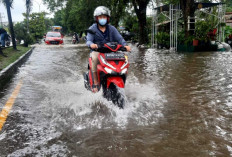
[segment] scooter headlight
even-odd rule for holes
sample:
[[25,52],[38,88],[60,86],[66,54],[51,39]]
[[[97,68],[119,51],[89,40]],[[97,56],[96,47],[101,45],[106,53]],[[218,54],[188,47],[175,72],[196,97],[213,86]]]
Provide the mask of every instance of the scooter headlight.
[[127,68],[126,68],[122,70],[121,73],[122,74],[126,74],[127,70]]
[[116,70],[116,68],[107,62],[102,56],[101,54],[100,57],[100,58],[103,63],[108,66],[111,67],[111,68]]
[[113,70],[110,69],[106,67],[104,68],[107,73],[110,74],[111,74]]
[[125,56],[125,60],[126,58],[125,62],[121,68],[122,69],[120,70],[125,69],[123,68],[127,66],[129,62],[128,63],[128,58],[129,57]]

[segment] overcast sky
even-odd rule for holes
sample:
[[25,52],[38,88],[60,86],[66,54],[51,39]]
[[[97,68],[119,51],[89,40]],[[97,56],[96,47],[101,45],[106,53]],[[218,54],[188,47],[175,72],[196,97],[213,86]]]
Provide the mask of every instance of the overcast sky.
[[[23,21],[24,17],[23,17],[22,13],[25,13],[26,12],[25,1],[26,0],[14,0],[13,4],[13,8],[11,10],[13,22]],[[42,0],[33,0],[33,5],[32,12],[36,12],[43,11],[49,12],[48,11],[47,7],[43,4]],[[0,4],[0,13],[1,13],[3,17],[2,20],[3,22],[8,21],[7,14],[5,6],[1,3]],[[48,16],[51,17],[52,17],[52,15]]]

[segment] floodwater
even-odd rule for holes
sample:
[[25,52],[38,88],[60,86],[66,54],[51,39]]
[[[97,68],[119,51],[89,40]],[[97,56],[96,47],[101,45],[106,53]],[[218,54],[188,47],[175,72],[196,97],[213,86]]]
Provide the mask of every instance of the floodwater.
[[120,109],[102,97],[102,92],[94,94],[84,88],[83,74],[87,69],[89,51],[83,44],[73,45],[66,44],[61,46],[37,45],[29,59],[18,71],[16,76],[1,94],[0,109],[4,106],[8,98],[19,81],[23,79],[23,85],[9,116],[0,134],[0,156],[7,156],[11,157],[20,156],[64,156],[88,157],[92,156],[137,157],[171,156],[176,157],[185,156],[232,156],[232,52],[177,53],[154,49],[142,50],[132,45],[132,52],[129,56],[130,66],[125,92],[127,98],[125,109]]

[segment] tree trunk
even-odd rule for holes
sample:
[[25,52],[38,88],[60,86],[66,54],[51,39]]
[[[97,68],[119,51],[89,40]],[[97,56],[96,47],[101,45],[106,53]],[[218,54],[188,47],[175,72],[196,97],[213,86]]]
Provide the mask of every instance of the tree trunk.
[[135,11],[138,18],[139,24],[139,45],[145,44],[148,43],[147,25],[146,18],[146,12],[147,6],[149,2],[149,0],[132,0],[132,1],[134,8]]
[[27,29],[27,33],[29,33],[29,12],[27,8],[26,11],[26,21]]
[[27,29],[27,33],[29,33],[29,17],[31,10],[32,4],[32,0],[26,0],[26,19]]
[[[193,35],[194,34],[194,30],[188,30],[188,17],[191,16],[189,17],[194,17],[195,8],[194,1],[195,0],[180,0],[180,3],[183,14],[184,20],[184,24],[185,36],[188,37],[189,35]],[[195,24],[193,23],[194,24],[190,24],[190,28],[193,29],[195,28]],[[195,22],[194,18],[192,21],[191,19],[191,22]]]
[[146,11],[145,13],[141,13],[138,18],[139,22],[139,42],[140,46],[142,44],[148,43],[148,37],[147,28],[146,15]]
[[16,49],[15,35],[14,32],[12,19],[10,7],[11,6],[9,0],[6,0],[6,6],[8,17],[9,26],[12,39],[13,47],[16,51],[17,47]]

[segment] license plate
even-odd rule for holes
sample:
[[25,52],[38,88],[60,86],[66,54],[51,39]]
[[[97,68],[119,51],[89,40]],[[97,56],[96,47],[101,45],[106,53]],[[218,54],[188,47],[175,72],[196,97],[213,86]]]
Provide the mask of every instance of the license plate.
[[49,43],[54,44],[59,44],[59,42],[57,41],[52,41]]
[[119,53],[105,53],[105,56],[106,60],[125,60],[125,54]]

